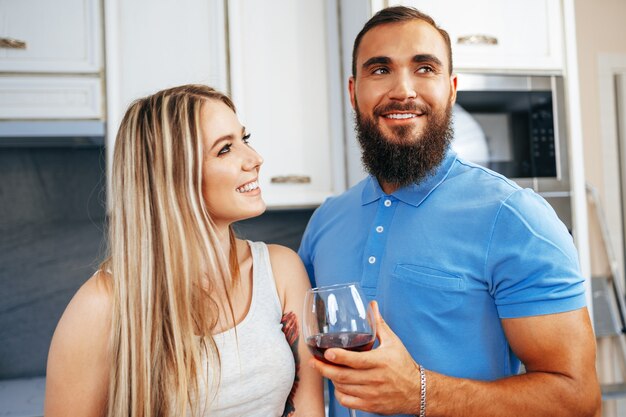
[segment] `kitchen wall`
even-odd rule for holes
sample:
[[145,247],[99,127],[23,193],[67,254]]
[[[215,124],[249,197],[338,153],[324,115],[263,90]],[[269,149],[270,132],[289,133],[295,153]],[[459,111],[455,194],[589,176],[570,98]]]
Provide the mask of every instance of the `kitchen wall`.
[[[598,62],[602,54],[626,54],[626,2],[619,0],[596,0],[592,2],[587,0],[575,0],[576,14],[576,33],[578,45],[578,53],[581,106],[585,162],[585,174],[587,182],[591,184],[597,188],[601,196],[605,196],[605,189],[604,154],[602,144],[601,113],[601,103]],[[602,245],[598,228],[594,221],[590,221],[590,239],[592,271],[593,275],[605,273],[607,269],[606,257],[601,249]],[[594,212],[590,210],[590,217]]]
[[[626,63],[626,2],[619,0],[575,0],[576,16],[576,33],[578,48],[579,73],[585,172],[586,181],[598,189],[605,212],[609,215],[609,228],[612,234],[612,242],[620,257],[623,243],[619,236],[621,231],[620,196],[615,191],[616,178],[620,175],[615,166],[611,165],[607,169],[607,154],[611,157],[611,151],[607,152],[607,142],[615,141],[615,137],[607,137],[607,116],[615,117],[606,113],[606,103],[612,100],[602,88],[602,62],[608,56],[622,57],[617,60]],[[603,383],[621,381],[626,376],[620,375],[618,363],[624,359],[608,339],[599,339],[598,344],[598,368],[600,379]],[[595,207],[589,207],[589,229],[591,268],[593,277],[605,275],[609,272],[609,265],[601,236],[599,225],[595,218]],[[626,402],[623,398],[617,401],[605,401],[603,405],[603,417],[626,415]]]

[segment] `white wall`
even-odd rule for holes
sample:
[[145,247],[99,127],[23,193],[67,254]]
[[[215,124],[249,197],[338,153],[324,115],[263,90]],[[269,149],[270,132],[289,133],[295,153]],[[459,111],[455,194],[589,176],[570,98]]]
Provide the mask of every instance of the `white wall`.
[[[607,216],[611,239],[621,263],[620,268],[623,277],[623,227],[621,223],[621,202],[619,196],[615,129],[616,121],[611,108],[614,103],[610,86],[611,82],[603,72],[614,63],[626,62],[626,2],[619,0],[575,0],[576,18],[576,33],[578,44],[578,67],[580,83],[581,113],[586,181],[598,189]],[[599,339],[598,344],[598,370],[601,383],[605,383],[622,380],[619,364],[620,356],[609,339]],[[589,238],[592,275],[600,276],[609,273],[609,265],[602,241],[599,226],[594,217],[594,207],[589,208]],[[602,415],[606,417],[626,414],[626,402],[621,400],[604,402]]]

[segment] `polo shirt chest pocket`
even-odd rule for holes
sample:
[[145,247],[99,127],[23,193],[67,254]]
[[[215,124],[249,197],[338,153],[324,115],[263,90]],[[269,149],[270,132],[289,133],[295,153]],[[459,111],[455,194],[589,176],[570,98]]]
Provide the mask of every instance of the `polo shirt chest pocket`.
[[388,288],[392,299],[402,303],[411,310],[429,315],[440,315],[450,313],[462,305],[466,297],[466,281],[461,277],[442,270],[419,265],[405,264],[397,264],[392,275],[392,279]]

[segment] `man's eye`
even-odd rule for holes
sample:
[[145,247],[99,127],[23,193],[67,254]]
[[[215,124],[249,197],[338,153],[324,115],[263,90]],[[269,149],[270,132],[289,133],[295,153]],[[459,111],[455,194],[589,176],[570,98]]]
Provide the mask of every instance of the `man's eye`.
[[219,156],[227,153],[231,151],[230,150],[232,146],[232,144],[226,144],[219,150],[218,155]]
[[434,70],[432,67],[428,66],[423,66],[419,68],[418,68],[417,72],[420,73],[427,73],[434,72]]
[[250,140],[251,134],[249,133],[247,134],[242,137],[242,141],[246,144],[248,144]]
[[372,74],[378,75],[387,74],[389,73],[388,69],[383,67],[384,68],[378,68],[373,71]]

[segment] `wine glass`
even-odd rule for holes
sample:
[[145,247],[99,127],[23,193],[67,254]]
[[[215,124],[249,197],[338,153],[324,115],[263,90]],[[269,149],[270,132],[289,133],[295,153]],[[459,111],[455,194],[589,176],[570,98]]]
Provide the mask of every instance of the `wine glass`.
[[[373,346],[376,334],[374,317],[373,312],[358,283],[352,283],[325,286],[309,289],[305,295],[303,320],[303,335],[310,351],[317,359],[329,363],[323,356],[325,351],[330,348],[341,348],[353,351],[369,351]],[[350,409],[350,417],[356,417],[355,411]]]

